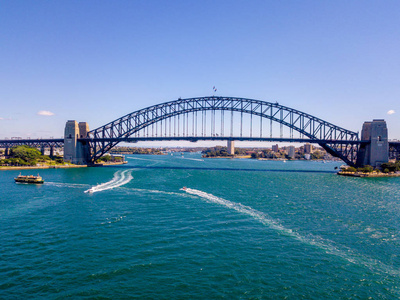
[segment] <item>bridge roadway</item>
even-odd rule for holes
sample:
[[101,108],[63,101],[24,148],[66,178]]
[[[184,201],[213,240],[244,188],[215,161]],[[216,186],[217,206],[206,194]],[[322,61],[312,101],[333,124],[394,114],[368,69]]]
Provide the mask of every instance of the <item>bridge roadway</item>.
[[[188,141],[192,142],[203,141],[248,141],[261,142],[304,143],[321,144],[319,143],[340,144],[354,144],[365,145],[370,143],[370,141],[328,140],[293,138],[283,138],[251,137],[228,137],[224,136],[204,137],[199,136],[193,137],[189,136],[183,137],[184,136],[170,137],[159,137],[151,136],[149,137],[137,137],[107,138],[84,138],[77,140],[84,143],[91,142],[95,142],[99,143],[106,142],[118,142],[135,143],[147,141]],[[64,139],[52,139],[36,139],[0,140],[0,148],[8,149],[20,145],[26,145],[37,148],[42,150],[46,148],[54,149],[55,148],[63,148],[64,144]],[[400,157],[400,141],[395,140],[393,141],[389,141],[389,158],[393,159]]]
[[[370,141],[361,140],[361,141],[335,140],[328,140],[293,138],[283,138],[251,137],[225,137],[221,136],[207,137],[202,137],[198,136],[194,137],[189,136],[183,137],[184,136],[170,137],[159,137],[152,136],[148,137],[137,137],[107,138],[86,138],[78,139],[78,141],[86,143],[89,142],[120,142],[135,143],[147,141],[188,141],[192,142],[203,141],[243,141],[266,142],[308,143],[317,144],[323,143],[336,144],[354,144],[365,145],[370,143]],[[40,149],[47,148],[63,148],[64,144],[64,139],[52,139],[36,139],[0,140],[0,148],[8,149],[20,145],[26,145]],[[390,158],[397,158],[400,154],[400,141],[395,140],[393,141],[389,141],[389,153]]]
[[[83,142],[93,141],[94,142],[123,142],[134,143],[146,141],[188,141],[192,142],[203,141],[241,141],[276,142],[303,143],[310,143],[317,144],[321,143],[344,144],[367,144],[371,141],[365,141],[329,140],[310,139],[292,138],[283,138],[251,137],[224,137],[220,136],[210,137],[198,137],[200,136],[193,137],[189,136],[185,137],[154,137],[138,137],[130,138],[132,137],[120,138],[88,138],[78,139],[78,141]],[[28,145],[36,148],[49,147],[62,148],[64,144],[64,139],[50,139],[36,139],[0,140],[0,148],[9,148],[20,145]],[[389,147],[395,149],[400,152],[400,141],[396,140],[393,141],[389,141]]]
[[[371,141],[358,141],[322,139],[287,138],[269,137],[236,137],[216,136],[212,137],[190,136],[162,137],[148,136],[150,137],[131,137],[109,138],[79,138],[78,141],[83,142],[123,142],[134,143],[146,141],[188,141],[192,142],[203,141],[245,141],[268,142],[278,142],[301,143],[309,143],[318,144],[322,143],[339,144],[367,144]],[[51,147],[62,148],[64,144],[64,139],[25,139],[13,140],[7,139],[9,140],[0,140],[0,148],[9,148],[21,145],[27,145],[38,148],[45,147]],[[390,140],[389,145],[394,146],[400,146],[400,141],[391,142]]]
[[[198,141],[243,141],[266,142],[301,143],[324,144],[355,145],[367,144],[371,141],[360,141],[338,140],[325,140],[315,139],[293,138],[261,137],[237,137],[215,136],[211,137],[201,136],[188,136],[162,137],[151,136],[147,137],[130,137],[108,138],[84,138],[76,139],[80,142],[85,144],[94,142],[99,143],[118,143],[122,142],[131,143],[135,143],[149,141],[188,141],[194,143]],[[44,153],[44,148],[50,148],[52,153],[54,148],[64,148],[64,139],[22,139],[14,140],[7,139],[9,140],[0,140],[0,148],[9,149],[16,146],[22,145],[26,145],[40,149]],[[397,146],[392,147],[392,149],[400,149],[400,141]]]
[[23,145],[28,145],[30,146],[39,148],[44,146],[47,147],[63,147],[64,141],[64,139],[54,139],[48,138],[50,139],[16,139],[0,140],[0,148],[9,148],[14,146]]
[[188,141],[192,142],[203,141],[245,141],[268,142],[278,142],[301,143],[307,143],[322,144],[326,143],[333,144],[367,144],[371,141],[360,141],[338,140],[326,140],[314,139],[294,138],[254,137],[237,137],[215,136],[211,137],[191,136],[162,137],[150,136],[148,137],[131,137],[109,138],[96,138],[78,139],[78,141],[85,142],[85,141],[96,142],[122,142],[135,143],[145,141]]

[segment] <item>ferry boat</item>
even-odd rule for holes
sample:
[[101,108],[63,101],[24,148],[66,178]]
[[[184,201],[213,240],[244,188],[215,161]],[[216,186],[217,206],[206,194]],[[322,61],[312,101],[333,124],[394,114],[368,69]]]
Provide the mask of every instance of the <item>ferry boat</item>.
[[31,175],[23,175],[19,174],[15,179],[14,177],[15,182],[18,183],[26,183],[39,184],[43,184],[44,182],[43,178],[38,174],[37,176]]

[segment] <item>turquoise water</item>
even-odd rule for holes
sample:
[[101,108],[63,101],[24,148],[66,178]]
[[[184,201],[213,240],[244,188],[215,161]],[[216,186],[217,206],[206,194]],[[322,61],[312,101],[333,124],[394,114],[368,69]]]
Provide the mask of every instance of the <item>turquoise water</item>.
[[[182,156],[127,156],[128,165],[100,168],[40,170],[40,174],[46,181],[44,185],[14,184],[13,179],[20,171],[0,171],[0,242],[0,299],[54,298],[117,299],[133,298],[148,299],[331,299],[395,299],[400,297],[400,225],[400,178],[351,178],[336,176],[334,169],[339,163],[261,161],[233,159],[201,159],[200,154],[186,154]],[[22,174],[33,173],[25,170]]]

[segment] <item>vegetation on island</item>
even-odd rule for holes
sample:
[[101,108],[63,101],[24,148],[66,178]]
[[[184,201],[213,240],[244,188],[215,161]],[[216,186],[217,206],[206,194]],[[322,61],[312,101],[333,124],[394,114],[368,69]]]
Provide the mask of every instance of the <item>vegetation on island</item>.
[[264,150],[251,153],[251,158],[256,159],[278,159],[282,158],[289,159],[291,158],[285,153],[279,152],[275,152],[268,149]]
[[39,164],[48,165],[64,164],[63,158],[58,156],[51,158],[48,156],[40,154],[42,153],[38,149],[24,145],[11,148],[8,157],[0,160],[0,166],[35,166]]
[[112,156],[108,154],[105,155],[99,158],[96,162],[97,163],[109,163],[111,162],[116,163],[120,163],[124,161],[124,160],[123,156]]
[[110,153],[113,154],[144,154],[159,155],[163,155],[165,150],[166,149],[154,148],[149,148],[133,147],[129,147],[117,146],[110,150]]
[[360,175],[369,177],[370,176],[374,177],[379,176],[381,175],[386,176],[385,174],[392,174],[398,176],[398,172],[400,171],[400,161],[398,161],[394,162],[382,163],[379,167],[375,168],[369,165],[364,165],[366,166],[356,168],[351,166],[345,166],[341,167],[341,170],[337,173],[340,175],[353,176],[360,176]]
[[[295,157],[293,158],[290,157],[285,149],[281,149],[278,151],[273,151],[272,149],[248,148],[240,148],[236,147],[234,156],[248,156],[253,159],[304,159],[304,155],[299,149],[295,153]],[[206,158],[209,157],[231,157],[234,155],[229,155],[227,151],[227,147],[219,146],[207,148],[202,151],[202,156]],[[326,155],[325,151],[317,149],[310,154],[310,159],[313,160],[313,159],[318,160],[325,159]]]
[[[234,155],[229,155],[227,149],[227,147],[219,146],[215,146],[217,147],[207,148],[205,149],[201,152],[203,157],[207,158],[208,157],[231,157]],[[235,148],[235,155],[246,155],[246,149],[240,148]]]
[[397,162],[390,162],[381,164],[381,168],[383,172],[383,173],[387,173],[400,171],[400,161],[395,161]]

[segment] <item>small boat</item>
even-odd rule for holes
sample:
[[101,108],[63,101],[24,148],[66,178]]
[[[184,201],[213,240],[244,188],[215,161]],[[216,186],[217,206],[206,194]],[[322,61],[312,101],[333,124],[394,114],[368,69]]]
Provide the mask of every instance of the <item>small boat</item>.
[[187,187],[183,187],[182,190],[186,191],[187,189]]
[[37,176],[31,175],[23,175],[19,174],[15,179],[14,177],[15,182],[18,183],[24,183],[39,184],[43,184],[44,182],[43,178],[38,174]]
[[90,194],[94,192],[94,190],[95,189],[91,188],[83,192],[86,193],[90,193]]

